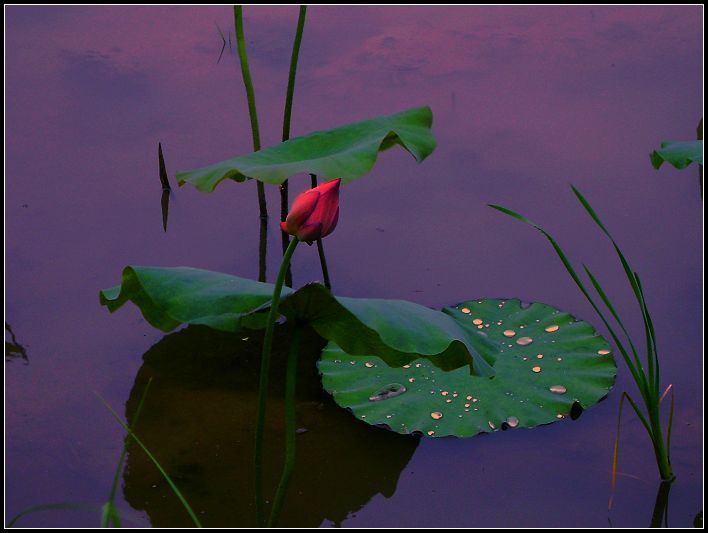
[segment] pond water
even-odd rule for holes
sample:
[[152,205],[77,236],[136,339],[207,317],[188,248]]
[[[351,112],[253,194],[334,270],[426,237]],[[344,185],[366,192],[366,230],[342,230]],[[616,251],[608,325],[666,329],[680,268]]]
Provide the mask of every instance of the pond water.
[[[588,197],[642,276],[657,331],[664,385],[672,384],[677,397],[671,462],[678,477],[670,493],[669,526],[690,526],[703,505],[702,207],[696,170],[652,169],[648,155],[663,139],[692,140],[702,111],[702,7],[310,7],[306,24],[293,111],[293,135],[428,104],[433,110],[438,149],[420,165],[399,147],[383,153],[371,174],[342,188],[340,226],[324,241],[335,292],[342,295],[408,299],[434,308],[478,297],[512,297],[548,303],[603,328],[541,234],[487,207],[492,202],[520,211],[552,232],[576,264],[587,263],[601,279],[637,339],[642,339],[642,321],[612,249],[571,194],[571,182]],[[28,506],[56,502],[104,504],[125,436],[94,392],[130,418],[148,377],[155,378],[141,421],[144,438],[173,474],[207,526],[252,526],[250,457],[259,336],[228,336],[193,327],[167,336],[149,326],[133,305],[111,315],[98,304],[98,290],[118,283],[124,265],[185,265],[257,277],[258,221],[255,183],[223,183],[212,195],[174,186],[173,174],[251,151],[250,128],[233,35],[233,16],[230,7],[13,7],[6,8],[6,321],[27,356],[6,362],[6,521]],[[650,441],[628,408],[622,424],[618,487],[609,513],[610,473],[620,391],[636,390],[622,361],[612,394],[574,421],[465,439],[417,439],[368,426],[337,407],[320,389],[314,364],[322,342],[310,334],[302,363],[299,412],[299,462],[282,521],[284,525],[532,527],[649,526],[659,483]],[[264,146],[278,142],[297,7],[247,7],[245,25]],[[131,447],[118,504],[127,526],[189,526],[189,519],[141,452]],[[97,526],[98,510],[49,510],[21,518],[22,526]],[[280,392],[274,392],[267,453],[271,487],[282,456]],[[161,141],[173,186],[167,233],[162,230],[157,143]],[[278,193],[270,187],[268,278],[272,280],[279,261]],[[315,248],[300,250],[293,265],[296,285],[321,278]],[[296,192],[308,185],[304,177],[291,180]],[[222,59],[218,25],[227,40]]]

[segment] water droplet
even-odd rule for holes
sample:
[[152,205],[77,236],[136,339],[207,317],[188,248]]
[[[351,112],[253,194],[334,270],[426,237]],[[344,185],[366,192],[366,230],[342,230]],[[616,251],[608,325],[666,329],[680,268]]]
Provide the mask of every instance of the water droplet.
[[392,415],[386,415],[387,420],[388,419],[392,418]]
[[541,367],[539,366],[534,366],[532,369],[533,372],[537,373],[541,372]]
[[350,361],[350,364],[354,365],[355,363],[356,365],[356,361]]
[[420,363],[417,363],[415,366],[417,367],[415,368],[419,368],[423,365]]
[[489,427],[493,430],[497,429],[496,428],[495,424],[491,421],[488,421],[488,423]]
[[442,391],[441,394],[442,396],[446,396],[450,393],[447,391]]
[[606,355],[610,354],[610,350],[603,349],[596,352],[600,355]]
[[402,367],[407,369],[411,367],[411,365],[409,364],[405,365]]
[[469,403],[468,403],[464,404],[465,409],[466,408],[468,408],[472,405]]
[[549,390],[554,393],[562,394],[566,393],[566,387],[562,385],[554,385],[549,388]]
[[404,385],[396,383],[392,383],[387,385],[375,394],[369,397],[369,401],[379,401],[388,399],[402,394],[406,392],[406,389]]
[[558,361],[562,361],[562,357],[558,357],[557,360]]
[[509,416],[508,418],[507,416],[506,423],[507,423],[509,427],[514,428],[518,426],[519,422],[518,418],[513,416]]
[[376,365],[370,362],[366,362],[365,365],[365,367],[370,368],[374,367]]
[[249,339],[249,337],[244,337],[240,340],[244,341],[248,341]]
[[484,327],[485,326],[481,324],[477,326],[477,329],[483,329]]
[[483,320],[479,318],[474,318],[472,322],[476,325],[480,325],[483,324]]
[[527,361],[528,359],[529,358],[525,356],[523,357],[522,358],[523,361]]
[[467,401],[468,400],[472,400],[473,397],[471,395],[467,395],[469,396],[466,396]]
[[564,417],[564,415],[559,413],[556,416],[557,419],[563,419]]
[[430,416],[434,419],[437,420],[442,418],[443,416],[444,415],[440,412],[432,412]]
[[543,359],[544,355],[543,357],[543,354],[537,354],[537,359]]
[[453,397],[458,397],[458,393],[457,392],[453,392]]
[[554,325],[556,324],[552,325],[551,325],[545,328],[545,331],[551,333],[549,332],[554,332],[558,330],[559,329],[559,325]]
[[516,332],[513,330],[508,329],[503,332],[504,337],[505,336],[508,337],[512,337],[516,335]]
[[428,431],[427,434],[428,436],[432,436],[436,433],[435,432],[431,430],[432,431]]
[[533,342],[533,339],[530,337],[520,337],[516,342],[517,344],[522,345],[522,346],[527,345]]
[[473,397],[472,402],[477,402],[479,401],[478,398],[474,398]]
[[461,311],[462,313],[469,314],[471,312],[470,309],[465,307],[466,308],[462,308]]
[[451,403],[452,401],[452,399],[448,399],[447,398],[446,403]]
[[412,377],[407,380],[411,383],[413,383],[415,380],[415,378]]

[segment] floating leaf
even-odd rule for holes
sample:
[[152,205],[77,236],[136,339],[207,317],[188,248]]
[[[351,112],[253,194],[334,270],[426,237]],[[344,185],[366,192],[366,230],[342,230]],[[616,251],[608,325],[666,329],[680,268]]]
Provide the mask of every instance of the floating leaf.
[[[477,375],[490,376],[494,374],[492,367],[497,347],[469,325],[457,321],[448,314],[407,301],[336,297],[321,284],[309,284],[295,291],[284,287],[280,308],[281,314],[290,319],[309,323],[323,338],[336,342],[349,353],[360,354],[374,353],[393,366],[401,366],[420,356],[430,357],[436,366],[447,370],[467,366]],[[236,331],[242,327],[255,329],[265,327],[274,285],[209,271],[190,268],[125,267],[121,286],[101,291],[101,303],[113,312],[129,300],[138,305],[149,324],[167,332],[182,324],[204,325],[223,331]]]
[[701,140],[683,142],[679,141],[667,141],[661,143],[661,148],[652,152],[650,156],[653,167],[659,169],[664,162],[668,162],[676,168],[681,169],[685,168],[693,162],[703,165],[703,141]]
[[[569,416],[580,407],[584,409],[603,399],[614,383],[616,367],[609,345],[589,324],[541,303],[522,306],[519,300],[488,300],[467,301],[444,311],[462,323],[477,327],[500,346],[494,367],[496,372],[493,380],[471,375],[463,369],[442,373],[423,358],[401,368],[392,368],[376,356],[350,356],[332,342],[325,349],[319,364],[324,387],[342,407],[350,409],[356,417],[370,424],[386,426],[399,433],[420,433],[433,437],[450,436],[466,437],[501,429],[536,426],[550,423]],[[383,388],[396,383],[405,386],[405,392],[376,401],[372,400]]]
[[211,192],[223,180],[229,178],[239,181],[251,178],[267,183],[280,184],[290,176],[299,173],[311,173],[328,179],[341,178],[345,183],[368,173],[375,163],[379,152],[398,144],[412,154],[419,163],[435,150],[436,142],[430,130],[432,122],[432,112],[429,107],[421,107],[394,114],[354,123],[331,129],[314,132],[258,151],[194,170],[177,173],[178,184],[190,183],[203,192]]

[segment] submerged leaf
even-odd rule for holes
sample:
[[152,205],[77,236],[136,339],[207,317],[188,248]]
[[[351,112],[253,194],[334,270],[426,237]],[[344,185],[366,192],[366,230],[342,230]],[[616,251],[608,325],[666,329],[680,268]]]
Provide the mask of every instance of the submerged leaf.
[[650,153],[651,162],[655,169],[659,169],[664,162],[668,162],[676,168],[681,169],[685,168],[693,162],[703,165],[703,140],[697,140],[695,141],[667,141],[661,143],[661,148]]
[[[308,323],[324,338],[337,343],[348,352],[354,354],[376,354],[392,366],[401,366],[421,356],[430,358],[437,367],[447,370],[467,366],[477,376],[491,376],[497,347],[471,326],[457,321],[448,314],[406,301],[336,297],[321,284],[309,284],[295,291],[284,287],[279,312],[290,319]],[[265,327],[274,286],[220,273],[190,268],[125,267],[121,286],[101,291],[101,303],[113,312],[130,300],[138,306],[149,323],[164,331],[170,331],[182,324],[205,325],[221,331],[236,331],[242,327],[255,329]]]
[[[448,436],[469,437],[479,433],[518,427],[533,427],[569,417],[575,406],[587,408],[605,397],[614,383],[616,367],[609,345],[589,324],[539,302],[524,308],[519,300],[489,300],[467,301],[444,311],[460,323],[478,328],[499,346],[493,379],[482,379],[462,369],[442,372],[422,358],[400,368],[392,368],[376,356],[353,356],[345,353],[333,342],[325,348],[319,366],[325,388],[340,406],[350,409],[357,418],[374,425],[384,425],[399,433],[420,433],[433,437]],[[378,401],[371,401],[381,389],[392,383],[404,384],[406,392]]]
[[229,178],[239,181],[251,178],[267,183],[280,184],[290,176],[299,173],[313,173],[326,179],[341,178],[345,183],[368,173],[375,163],[379,152],[398,144],[408,151],[420,162],[433,152],[437,143],[430,130],[432,123],[432,113],[429,107],[419,107],[395,114],[383,116],[326,130],[318,131],[245,155],[194,170],[177,173],[178,184],[190,183],[203,192],[211,192],[223,180]]

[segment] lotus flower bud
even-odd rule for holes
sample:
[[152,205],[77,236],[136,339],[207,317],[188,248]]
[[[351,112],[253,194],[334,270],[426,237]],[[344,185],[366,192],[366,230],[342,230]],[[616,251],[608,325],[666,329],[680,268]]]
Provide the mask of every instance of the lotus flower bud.
[[283,231],[309,244],[330,234],[335,228],[338,220],[339,210],[339,196],[340,178],[323,183],[314,188],[305,191],[296,197],[287,216],[285,222],[281,222],[281,227]]

